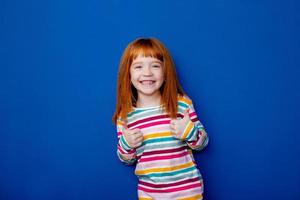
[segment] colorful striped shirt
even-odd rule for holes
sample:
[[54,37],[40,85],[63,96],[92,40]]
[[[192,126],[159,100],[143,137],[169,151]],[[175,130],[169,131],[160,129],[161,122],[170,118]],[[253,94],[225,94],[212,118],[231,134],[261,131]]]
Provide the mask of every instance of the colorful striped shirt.
[[169,200],[180,199],[202,199],[203,191],[203,183],[202,178],[192,154],[192,150],[202,150],[208,143],[208,137],[203,126],[199,120],[196,113],[191,100],[187,97],[178,97],[178,108],[177,117],[183,118],[185,110],[189,109],[189,116],[191,120],[185,128],[182,134],[182,138],[178,139],[172,136],[170,125],[170,117],[161,106],[142,108],[135,108],[127,116],[127,128],[132,129],[139,128],[143,135],[143,142],[141,146],[135,149],[130,147],[122,133],[124,127],[124,123],[120,119],[117,124],[118,142],[117,154],[120,160],[127,164],[133,164],[137,162],[135,172],[139,180],[138,185],[138,196],[140,200],[147,199]]

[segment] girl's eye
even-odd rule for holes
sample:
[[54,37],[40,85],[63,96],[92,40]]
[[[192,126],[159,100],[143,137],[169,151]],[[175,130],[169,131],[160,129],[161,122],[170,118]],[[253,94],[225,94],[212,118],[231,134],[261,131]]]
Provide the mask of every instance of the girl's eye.
[[158,65],[153,65],[154,68],[160,68],[162,66]]
[[137,65],[133,67],[135,68],[133,69],[141,69],[143,67],[139,65]]

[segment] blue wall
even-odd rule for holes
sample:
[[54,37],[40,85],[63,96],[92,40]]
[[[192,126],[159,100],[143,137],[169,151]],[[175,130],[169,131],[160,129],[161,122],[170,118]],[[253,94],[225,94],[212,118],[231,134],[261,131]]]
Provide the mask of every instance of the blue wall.
[[111,120],[115,104],[115,93],[118,63],[123,50],[130,41],[141,36],[153,36],[159,38],[170,50],[174,58],[182,85],[194,102],[197,111],[210,136],[210,145],[203,151],[195,155],[204,178],[206,199],[213,200],[287,199],[292,200],[300,199],[300,152],[299,137],[300,86],[299,82],[300,24],[299,5],[298,1],[259,0],[255,1],[224,1],[220,0],[204,1],[130,1],[114,0],[102,2],[95,0],[52,0],[44,1],[32,0],[24,1],[2,0],[0,6],[0,199],[6,200],[101,199],[136,199],[136,179],[133,173],[134,167],[122,165],[116,157],[116,132]]

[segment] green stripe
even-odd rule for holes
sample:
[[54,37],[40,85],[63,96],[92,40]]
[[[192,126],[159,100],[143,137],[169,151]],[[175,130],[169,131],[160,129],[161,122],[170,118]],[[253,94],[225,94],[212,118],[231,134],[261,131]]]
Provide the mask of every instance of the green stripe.
[[127,114],[127,117],[131,117],[132,115],[137,114],[141,112],[143,112],[143,110],[136,110],[132,112]]
[[139,155],[143,153],[144,152],[144,148],[137,148],[136,150],[136,154]]
[[206,147],[209,141],[209,139],[210,138],[206,137],[205,138],[201,145],[197,148],[194,150],[201,150]]
[[160,142],[171,141],[178,140],[173,137],[166,137],[164,138],[160,138],[150,139],[143,142],[143,144],[146,144]]
[[197,168],[194,166],[190,166],[192,167],[187,168],[172,172],[154,172],[146,174],[143,175],[146,176],[147,176],[151,178],[152,177],[157,177],[172,176],[184,173],[195,170]]
[[185,109],[189,107],[188,104],[182,102],[178,102],[178,105],[184,107]]
[[202,178],[202,177],[199,171],[198,170],[194,170],[188,173],[185,173],[179,176],[166,178],[164,177],[153,177],[150,179],[149,177],[145,176],[139,176],[139,179],[146,182],[155,183],[159,183],[159,184],[163,183],[167,183],[179,181],[188,177],[191,178],[199,177],[200,181]]
[[[192,137],[192,136],[196,136],[194,135],[197,134],[197,131],[196,127],[194,126],[189,133],[186,138],[187,141],[190,141]],[[193,139],[194,139],[194,138],[193,137]],[[196,133],[195,133],[195,132],[196,132]]]
[[127,150],[131,150],[132,149],[125,140],[123,136],[123,134],[120,139],[121,139],[121,143],[123,148]]
[[166,149],[169,147],[173,147],[172,148],[176,147],[187,146],[186,143],[180,140],[174,140],[174,141],[166,143],[159,143],[152,145],[146,145],[144,149],[144,151],[152,151]]
[[134,116],[130,112],[130,115],[128,115],[128,123],[131,123],[133,121],[138,120],[142,118],[149,117],[151,117],[159,115],[166,113],[164,112],[160,109],[156,109],[154,110],[138,110],[133,112],[135,113]]

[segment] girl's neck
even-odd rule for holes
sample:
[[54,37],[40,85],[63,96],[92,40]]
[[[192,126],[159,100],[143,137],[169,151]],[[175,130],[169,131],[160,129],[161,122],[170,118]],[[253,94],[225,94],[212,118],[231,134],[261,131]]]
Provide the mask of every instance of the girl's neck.
[[139,95],[138,98],[136,105],[139,108],[147,107],[160,106],[161,104],[161,94],[159,93],[149,96],[145,95]]

